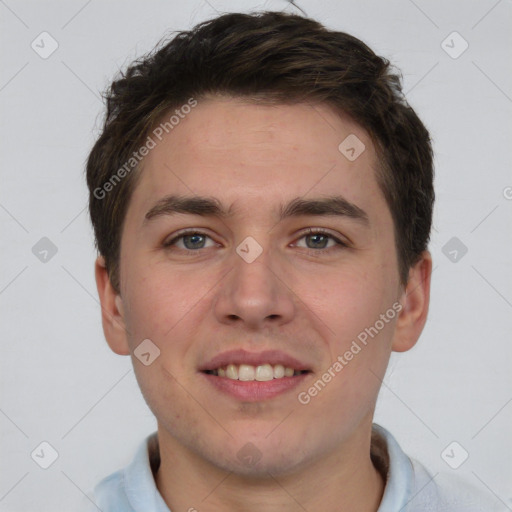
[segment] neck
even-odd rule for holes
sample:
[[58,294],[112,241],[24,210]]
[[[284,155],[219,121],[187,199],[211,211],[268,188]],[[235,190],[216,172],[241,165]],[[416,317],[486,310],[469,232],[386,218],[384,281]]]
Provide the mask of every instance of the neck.
[[226,512],[254,512],[263,510],[270,512],[295,512],[299,510],[321,510],[325,512],[337,512],[341,510],[356,510],[360,512],[377,512],[382,497],[384,488],[384,480],[371,461],[370,454],[371,428],[362,436],[344,443],[341,449],[332,451],[329,455],[303,466],[298,470],[285,475],[268,473],[265,477],[256,478],[222,470],[189,450],[166,433],[159,425],[160,456],[161,462],[155,478],[157,488],[171,511]]

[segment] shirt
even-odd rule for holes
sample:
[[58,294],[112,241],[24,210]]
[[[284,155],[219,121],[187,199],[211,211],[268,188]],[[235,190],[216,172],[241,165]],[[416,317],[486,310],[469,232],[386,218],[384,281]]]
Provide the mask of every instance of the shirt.
[[[378,512],[503,512],[509,509],[489,492],[477,489],[458,477],[439,473],[432,475],[422,464],[406,455],[392,435],[385,428],[373,423],[372,430],[371,455],[374,464],[381,473],[385,481],[385,488]],[[157,489],[153,476],[160,464],[157,433],[155,432],[147,437],[140,445],[132,462],[125,468],[117,471],[100,481],[88,496],[97,506],[90,503],[87,512],[135,512],[171,512]]]

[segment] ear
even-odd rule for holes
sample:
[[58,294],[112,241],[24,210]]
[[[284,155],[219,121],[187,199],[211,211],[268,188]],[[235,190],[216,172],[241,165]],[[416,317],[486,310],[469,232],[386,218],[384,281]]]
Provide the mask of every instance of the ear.
[[127,337],[122,300],[120,295],[113,288],[106,268],[104,258],[100,256],[96,259],[95,266],[95,278],[101,306],[102,314],[102,324],[105,337],[112,351],[120,355],[129,355],[130,351]]
[[403,352],[412,348],[417,341],[424,327],[426,320],[429,306],[432,263],[432,259],[429,251],[424,251],[421,255],[420,259],[414,266],[410,268],[408,283],[400,299],[402,307],[397,320],[395,328],[395,332],[392,345],[392,350],[396,352]]

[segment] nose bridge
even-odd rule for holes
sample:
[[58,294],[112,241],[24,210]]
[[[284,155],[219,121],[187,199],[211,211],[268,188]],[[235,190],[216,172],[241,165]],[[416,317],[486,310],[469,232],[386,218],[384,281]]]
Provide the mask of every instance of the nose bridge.
[[256,246],[255,241],[247,237],[233,252],[229,261],[231,269],[221,287],[215,306],[215,312],[219,321],[223,322],[237,320],[249,324],[253,327],[257,326],[271,319],[282,322],[289,321],[293,315],[294,307],[292,294],[283,281],[283,272],[279,270],[281,263],[269,247]]

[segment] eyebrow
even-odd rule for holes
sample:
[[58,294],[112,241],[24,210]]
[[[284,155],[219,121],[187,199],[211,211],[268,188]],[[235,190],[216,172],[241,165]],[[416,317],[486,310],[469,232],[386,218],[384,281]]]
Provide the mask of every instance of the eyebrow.
[[[280,221],[290,217],[307,216],[335,216],[346,217],[357,221],[364,225],[369,226],[369,219],[366,211],[339,195],[311,199],[295,198],[285,205],[280,206],[278,215]],[[231,209],[225,210],[222,205],[216,198],[200,196],[188,196],[168,195],[158,201],[145,215],[145,223],[158,217],[180,213],[204,216],[212,216],[222,218],[230,218],[234,213]]]

